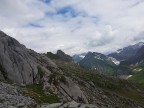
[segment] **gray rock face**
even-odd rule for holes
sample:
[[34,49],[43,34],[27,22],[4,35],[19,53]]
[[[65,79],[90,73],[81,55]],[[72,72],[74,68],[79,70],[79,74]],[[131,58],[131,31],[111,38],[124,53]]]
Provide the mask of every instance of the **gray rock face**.
[[6,80],[8,77],[8,79],[18,83],[31,84],[34,82],[34,78],[37,72],[37,65],[39,65],[35,62],[34,61],[32,56],[28,53],[28,49],[23,45],[21,45],[18,41],[13,38],[8,36],[2,32],[0,32],[0,50],[1,48],[0,57],[0,64],[5,72],[4,74],[3,72],[3,77],[4,75]]
[[59,90],[60,90],[62,94],[63,92],[64,97],[65,96],[70,100],[75,100],[73,101],[88,103],[88,101],[83,93],[78,85],[73,82],[70,78],[66,78],[67,80],[67,84],[61,83],[60,84]]
[[48,73],[52,73],[50,72],[57,68],[57,66],[48,58],[45,55],[39,54],[31,50],[26,48],[25,46],[21,44],[16,40],[14,38],[10,37],[4,33],[0,31],[0,50],[1,48],[0,57],[0,80],[7,80],[7,79],[18,83],[21,84],[32,84],[36,82],[39,82],[40,79],[37,77],[38,71],[38,66],[42,67],[45,72]]
[[[63,82],[59,79],[61,78],[58,78],[60,75],[57,76],[55,75],[52,80],[57,79],[57,83],[58,83],[56,86],[55,81],[51,83],[48,83],[50,78],[46,77],[48,78],[44,78],[44,84],[43,89],[47,92],[51,91],[52,92],[56,95],[58,95],[62,100],[63,101],[70,101],[75,100],[73,101],[88,103],[88,101],[83,92],[78,85],[71,80],[71,78],[67,77],[65,77],[65,82]],[[52,76],[51,74],[50,76]]]

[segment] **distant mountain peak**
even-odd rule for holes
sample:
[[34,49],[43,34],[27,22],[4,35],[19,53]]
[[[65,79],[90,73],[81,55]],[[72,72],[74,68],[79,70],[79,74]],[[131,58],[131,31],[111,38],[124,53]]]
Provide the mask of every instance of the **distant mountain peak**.
[[141,47],[142,46],[144,45],[144,42],[139,42],[137,45]]
[[110,59],[109,58],[109,57],[103,54],[96,52],[88,52],[84,58],[79,62],[78,62],[80,66],[82,66],[86,68],[90,69],[94,70],[93,69],[97,72],[104,74],[111,75],[109,74],[113,74],[114,70],[114,69],[116,66],[114,62]]
[[123,61],[130,58],[130,57],[134,56],[141,47],[144,46],[144,42],[139,42],[139,43],[125,47],[121,49],[119,49],[115,52],[108,55],[110,57],[112,57],[119,61]]
[[73,61],[72,57],[66,54],[61,50],[59,50],[58,49],[57,54],[60,58],[61,59],[65,61],[71,62],[72,61]]

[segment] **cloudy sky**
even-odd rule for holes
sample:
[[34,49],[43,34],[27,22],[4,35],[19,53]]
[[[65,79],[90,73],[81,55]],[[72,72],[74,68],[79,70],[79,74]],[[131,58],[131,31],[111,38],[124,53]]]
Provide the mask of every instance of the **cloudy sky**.
[[45,52],[50,51],[54,52],[58,49],[62,49],[67,53],[72,55],[72,54],[84,52],[91,51],[106,53],[117,50],[119,48],[142,41],[144,41],[144,0],[0,0],[0,29],[7,33],[9,35],[15,38],[27,47],[33,49],[38,52]]

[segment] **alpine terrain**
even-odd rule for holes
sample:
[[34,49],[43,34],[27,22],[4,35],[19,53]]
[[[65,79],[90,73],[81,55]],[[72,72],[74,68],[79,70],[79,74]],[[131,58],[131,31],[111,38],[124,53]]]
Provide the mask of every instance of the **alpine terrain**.
[[[100,74],[103,73],[108,72],[109,74],[113,74],[111,70],[116,69],[116,65],[106,56],[102,54],[89,52],[79,64],[75,63],[71,57],[59,49],[56,54],[49,52],[45,54],[41,54],[27,48],[21,44],[15,39],[0,31],[0,93],[0,108],[144,108],[144,89],[143,85],[135,81],[127,80],[120,79],[115,76],[111,76],[106,74]],[[135,54],[137,60],[126,61],[123,65],[135,64],[140,63],[140,65],[132,65],[141,71],[141,74],[143,74],[143,68],[140,67],[143,62],[143,49],[141,49]],[[95,69],[100,72],[94,72],[91,68]],[[87,68],[84,68],[85,64]]]

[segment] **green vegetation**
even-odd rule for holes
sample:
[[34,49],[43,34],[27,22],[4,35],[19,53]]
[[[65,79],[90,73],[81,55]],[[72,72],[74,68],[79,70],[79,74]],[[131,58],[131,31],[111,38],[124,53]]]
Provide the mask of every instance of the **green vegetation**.
[[74,79],[77,80],[77,78],[81,80],[81,81],[77,82],[82,86],[85,86],[83,82],[92,82],[94,83],[96,87],[103,89],[105,91],[113,92],[121,96],[123,96],[134,100],[140,103],[144,104],[144,100],[143,96],[144,96],[142,93],[137,91],[137,89],[143,90],[143,87],[137,83],[135,83],[125,80],[121,80],[114,77],[110,77],[96,73],[93,73],[89,70],[81,67],[73,63],[63,62],[63,63],[59,60],[55,60],[55,62],[59,67],[60,68],[63,70],[64,74],[65,75]]
[[135,91],[119,91],[118,93],[123,96],[126,97],[127,97],[136,101],[139,103],[144,104],[144,100],[143,95],[142,93],[139,93]]
[[44,72],[40,66],[37,67],[38,71],[38,76],[39,74],[41,79],[43,77],[45,73]]
[[128,79],[130,80],[133,80],[141,84],[142,85],[144,85],[144,64],[140,64],[138,65],[130,67],[133,68],[132,74],[134,75]]
[[42,103],[51,103],[49,104],[53,103],[57,103],[60,102],[58,97],[55,95],[54,94],[48,95],[45,94],[43,89],[43,85],[37,84],[33,85],[29,85],[23,88],[23,95],[25,96],[29,96],[34,99],[37,103],[41,104]]
[[67,82],[65,76],[59,73],[52,73],[49,77],[49,83],[51,84],[52,82],[55,86],[59,85],[60,81],[61,82],[65,84],[67,84]]
[[134,74],[131,78],[130,76],[129,80],[133,80],[139,82],[140,84],[144,84],[144,71],[140,72],[136,74]]
[[78,77],[79,78],[83,80],[84,81],[90,82],[94,82],[97,86],[109,89],[112,90],[110,89],[115,90],[115,89],[117,90],[121,88],[119,87],[123,85],[120,83],[118,84],[114,83],[115,81],[112,77],[110,80],[110,78],[103,75],[97,74],[93,74],[90,70],[86,69],[83,68],[77,65],[72,63],[68,63],[66,62],[62,63],[59,61],[55,61],[58,66],[63,70],[64,74],[65,75],[73,78],[74,79]]
[[47,52],[46,56],[51,59],[59,59],[59,56],[56,54],[50,53],[52,52]]

